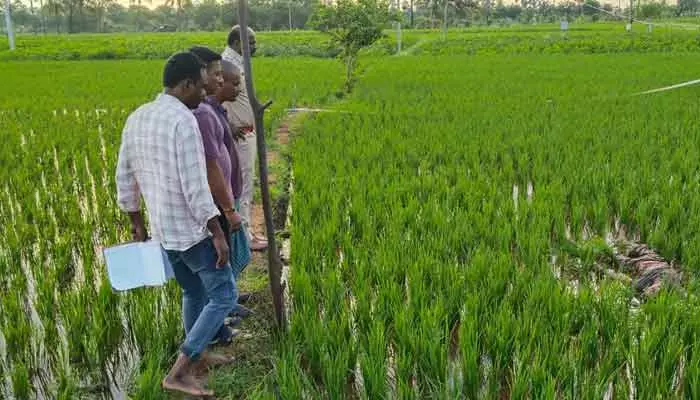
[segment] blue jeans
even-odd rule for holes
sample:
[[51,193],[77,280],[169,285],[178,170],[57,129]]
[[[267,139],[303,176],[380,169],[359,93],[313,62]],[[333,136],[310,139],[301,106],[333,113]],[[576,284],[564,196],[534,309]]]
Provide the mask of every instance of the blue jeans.
[[229,263],[220,269],[216,267],[217,255],[211,238],[207,238],[186,251],[166,251],[177,281],[182,289],[182,312],[186,338],[180,349],[186,355],[193,360],[197,360],[210,341],[223,325],[224,319],[233,309],[236,304],[237,294]]

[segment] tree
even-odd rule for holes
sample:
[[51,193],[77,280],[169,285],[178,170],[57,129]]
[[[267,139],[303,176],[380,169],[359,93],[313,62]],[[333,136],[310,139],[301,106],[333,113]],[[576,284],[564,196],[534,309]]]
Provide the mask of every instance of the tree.
[[198,25],[201,30],[215,31],[219,24],[217,22],[220,15],[220,4],[215,0],[204,0],[198,5],[194,11],[194,17],[193,19],[196,25]]
[[56,32],[60,34],[62,11],[62,5],[61,1],[57,0],[48,0],[46,4],[49,10],[49,15],[53,14],[55,21]]
[[641,5],[638,16],[642,18],[658,18],[662,16],[665,7],[664,4],[653,2],[647,3]]
[[383,36],[382,30],[388,23],[397,18],[389,12],[389,4],[383,0],[340,0],[334,5],[320,5],[312,16],[309,25],[318,30],[329,34],[333,43],[341,49],[340,57],[346,66],[345,79],[345,92],[351,92],[355,78],[355,69],[359,52],[363,48],[370,46]]
[[691,15],[695,15],[700,7],[700,1],[696,0],[678,0],[677,14],[683,16]]
[[91,5],[92,9],[94,10],[96,22],[96,32],[104,32],[105,18],[106,13],[109,6],[111,6],[114,0],[92,0]]
[[164,4],[167,6],[172,7],[176,9],[178,18],[177,17],[178,23],[178,29],[182,29],[183,26],[186,21],[184,21],[185,17],[185,9],[192,4],[191,0],[166,0]]

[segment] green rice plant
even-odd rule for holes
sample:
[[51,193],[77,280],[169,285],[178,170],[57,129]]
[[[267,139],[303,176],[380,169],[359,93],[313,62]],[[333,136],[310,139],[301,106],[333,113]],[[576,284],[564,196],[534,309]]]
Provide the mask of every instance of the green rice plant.
[[292,342],[281,344],[281,348],[278,353],[282,357],[279,361],[275,363],[275,374],[276,388],[275,390],[278,394],[281,387],[285,389],[285,395],[300,398],[306,395],[311,395],[315,398],[318,394],[309,380],[308,377],[300,367],[301,363],[300,355]]
[[131,393],[132,397],[139,398],[167,399],[169,395],[160,388],[161,381],[168,371],[162,367],[170,362],[162,353],[154,352],[149,352],[141,361],[140,373],[136,378]]
[[481,303],[478,293],[471,292],[467,296],[460,320],[459,341],[463,386],[462,392],[468,399],[477,399],[481,381],[481,367],[480,363],[481,353],[481,332],[479,322],[480,309]]
[[387,384],[387,376],[388,340],[384,326],[381,322],[375,322],[367,335],[367,343],[363,352],[360,352],[360,358],[366,398],[371,399],[376,399],[386,398],[388,389]]
[[13,366],[11,378],[13,387],[12,386],[13,392],[16,398],[31,398],[33,395],[33,391],[30,382],[30,372],[25,364],[21,362],[16,362]]
[[[407,42],[416,45],[410,57],[371,57],[354,93],[331,107],[343,111],[311,114],[292,143],[291,157],[294,174],[290,335],[276,351],[272,388],[280,393],[320,398],[376,397],[423,398],[465,397],[600,398],[612,387],[614,397],[696,398],[698,307],[698,202],[696,102],[693,87],[637,98],[629,94],[695,78],[689,72],[698,61],[694,34],[688,32],[620,33],[614,26],[593,26],[560,38],[550,27],[450,31],[445,41],[434,32],[409,32]],[[0,234],[0,325],[7,344],[8,376],[25,379],[29,395],[44,389],[33,387],[44,351],[54,372],[53,393],[77,394],[81,385],[104,384],[106,364],[119,362],[119,352],[132,347],[141,359],[130,392],[139,398],[160,398],[159,383],[182,337],[177,285],[112,294],[99,256],[100,247],[129,239],[128,224],[115,205],[113,169],[122,125],[129,111],[158,93],[162,60],[120,62],[7,62],[0,69],[14,77],[0,95],[0,131],[4,132],[0,171],[6,179],[0,187],[0,217],[8,222]],[[589,273],[597,257],[611,255],[601,239],[621,228],[654,247],[661,255],[682,265],[685,277],[680,294],[665,292],[636,309],[631,288]],[[276,100],[268,117],[274,125],[289,107],[328,104],[340,84],[334,60],[277,57],[254,59],[259,96]],[[155,58],[186,41],[207,36],[173,36],[170,44],[124,35],[106,50],[119,57]],[[590,239],[577,270],[561,270],[566,242]],[[99,57],[99,51],[76,36],[65,50],[72,57]],[[316,37],[301,34],[274,38],[291,46],[317,46]],[[39,102],[26,94],[39,87],[56,94]],[[395,374],[396,386],[385,380],[387,371]],[[32,306],[41,323],[31,322]]]

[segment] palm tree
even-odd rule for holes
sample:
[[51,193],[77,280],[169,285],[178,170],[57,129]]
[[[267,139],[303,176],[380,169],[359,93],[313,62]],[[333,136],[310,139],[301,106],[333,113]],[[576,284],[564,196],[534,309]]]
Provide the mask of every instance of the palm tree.
[[40,4],[40,16],[39,14],[40,20],[40,24],[42,33],[46,34],[46,24],[47,26],[46,19],[44,5],[44,4],[43,0],[39,0]]
[[183,22],[184,11],[184,7],[191,5],[191,0],[166,0],[164,5],[176,9],[177,15],[177,20],[178,30],[180,30]]
[[[138,6],[137,11],[136,10],[137,17],[136,26],[138,31],[142,31],[141,20],[140,16],[141,10],[142,0],[129,0],[130,7],[135,5]],[[148,3],[151,4],[153,0],[147,0]]]
[[104,19],[107,8],[115,1],[113,0],[93,0],[93,5],[95,10],[97,22],[97,28],[96,26],[98,32],[103,32],[104,24]]
[[60,33],[60,28],[61,22],[60,17],[62,14],[62,5],[60,0],[47,0],[47,6],[49,10],[49,13],[53,13],[55,19],[56,29],[56,33]]

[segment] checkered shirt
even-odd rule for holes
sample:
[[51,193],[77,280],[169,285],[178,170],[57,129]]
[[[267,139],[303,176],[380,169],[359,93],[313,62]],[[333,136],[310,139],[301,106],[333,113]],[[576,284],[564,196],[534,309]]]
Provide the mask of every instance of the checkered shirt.
[[240,92],[234,102],[224,102],[222,105],[228,114],[229,121],[235,128],[241,128],[254,127],[255,122],[254,115],[249,99],[245,82],[245,74],[244,70],[243,57],[230,47],[227,47],[222,54],[222,59],[234,64],[239,70],[241,81],[239,86]]
[[165,249],[182,251],[186,250],[208,237],[207,221],[219,214],[212,197],[208,183],[204,150],[197,122],[191,111],[175,97],[161,93],[153,102],[143,105],[129,116],[123,131],[116,172],[118,205],[124,212],[134,212],[139,210],[142,195],[148,212],[151,236],[162,244]]

